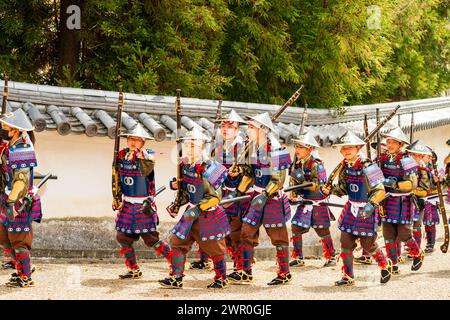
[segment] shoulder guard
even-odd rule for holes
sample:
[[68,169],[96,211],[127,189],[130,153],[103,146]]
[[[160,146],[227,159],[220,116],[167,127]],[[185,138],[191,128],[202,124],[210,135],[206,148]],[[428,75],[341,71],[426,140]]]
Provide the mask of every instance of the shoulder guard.
[[404,154],[400,161],[402,167],[405,172],[405,175],[408,175],[414,173],[414,171],[417,171],[418,166],[414,159],[408,155],[406,154]]
[[289,152],[282,148],[279,148],[271,152],[270,155],[272,166],[272,170],[282,170],[287,169],[291,166],[292,162]]
[[322,160],[312,157],[313,162],[316,166],[317,164],[318,179],[321,184],[325,183],[327,179],[327,174],[325,168],[324,162]]
[[365,163],[364,168],[363,170],[367,178],[368,183],[370,187],[371,188],[372,188],[382,183],[383,183],[384,177],[382,170],[379,167],[377,163],[371,163],[370,161]]
[[203,174],[203,175],[215,190],[216,190],[221,187],[221,186],[225,180],[228,174],[228,172],[227,168],[217,161],[215,160],[208,160],[206,163],[206,169]]
[[37,167],[37,161],[35,152],[34,148],[31,144],[19,143],[9,147],[9,165],[12,169],[27,168]]

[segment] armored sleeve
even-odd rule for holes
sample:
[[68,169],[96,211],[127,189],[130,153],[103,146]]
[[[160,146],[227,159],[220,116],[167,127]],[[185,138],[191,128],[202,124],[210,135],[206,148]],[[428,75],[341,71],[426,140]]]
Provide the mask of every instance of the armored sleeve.
[[266,193],[270,197],[274,196],[280,190],[284,184],[286,177],[286,170],[278,170],[272,172],[271,178],[268,184],[265,189]]
[[218,205],[221,199],[221,188],[214,189],[213,187],[205,177],[202,178],[202,179],[204,190],[204,194],[203,199],[198,203],[200,210],[204,211],[210,209],[210,208]]
[[417,188],[417,183],[418,179],[417,177],[417,173],[411,173],[411,174],[404,176],[402,181],[398,181],[398,190],[404,192],[410,192]]
[[310,181],[313,185],[309,187],[304,188],[305,190],[314,191],[318,191],[320,186],[319,175],[318,168],[319,164],[317,162],[313,162],[311,169],[310,176]]
[[151,173],[152,173],[154,169],[155,163],[154,159],[138,159],[140,172],[143,176],[147,176]]
[[341,197],[348,194],[347,193],[345,179],[345,175],[344,170],[341,170],[338,177],[338,183],[332,186],[331,193],[331,194]]
[[426,197],[431,187],[431,182],[428,175],[426,170],[420,168],[418,172],[418,182],[417,186],[418,187],[413,190],[414,194],[415,195],[419,197]]
[[418,169],[417,165],[414,160],[410,159],[409,158],[408,160],[409,156],[401,159],[401,164],[403,168],[404,172],[404,174],[402,178],[402,180],[397,182],[397,187],[396,189],[402,192],[411,192],[417,188],[418,182]]
[[376,205],[379,205],[382,201],[384,198],[386,194],[384,186],[382,183],[379,184],[373,187],[369,187],[369,201]]
[[243,164],[245,165],[242,165],[242,178],[237,188],[238,193],[241,194],[245,193],[254,183],[253,175],[253,171],[251,166],[247,164]]
[[8,197],[8,202],[15,202],[23,198],[27,193],[30,182],[31,175],[30,168],[22,168],[13,170],[13,180],[11,186],[11,191]]

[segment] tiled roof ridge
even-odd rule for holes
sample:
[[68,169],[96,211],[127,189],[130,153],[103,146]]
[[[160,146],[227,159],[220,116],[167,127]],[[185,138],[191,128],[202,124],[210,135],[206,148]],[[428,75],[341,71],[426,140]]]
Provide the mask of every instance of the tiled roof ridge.
[[[117,109],[118,92],[88,89],[52,86],[9,81],[9,100],[23,103],[28,102],[47,105],[52,104],[59,106],[79,107],[85,109],[103,110],[109,112],[113,112]],[[397,114],[404,114],[433,109],[445,108],[450,106],[450,97],[438,97],[426,99],[353,106],[345,108],[347,112],[343,115],[338,115],[335,109],[309,109],[308,125],[320,125],[362,120],[366,113],[370,119],[375,117],[375,110],[379,107],[381,116],[385,116],[399,104],[402,106]],[[125,103],[125,110],[132,113],[145,113],[157,115],[165,114],[170,116],[174,115],[174,96],[160,96],[128,93],[124,93]],[[201,113],[205,117],[213,119],[215,116],[218,100],[202,99],[182,97],[182,106],[185,116],[195,116]],[[222,108],[225,112],[233,108],[242,115],[252,114],[266,111],[273,114],[280,106],[276,105],[231,101],[223,101]],[[303,107],[289,107],[279,119],[283,122],[300,123]],[[0,87],[3,87],[3,80],[0,80]]]
[[[86,89],[58,87],[9,81],[8,107],[13,109],[22,108],[36,127],[36,131],[55,130],[61,135],[72,133],[90,136],[114,136],[115,128],[115,115],[117,108],[118,92]],[[330,145],[347,130],[354,130],[358,135],[363,135],[362,122],[365,114],[369,115],[369,130],[374,129],[376,108],[380,108],[380,115],[382,119],[393,110],[398,104],[402,106],[395,117],[384,126],[382,131],[387,131],[398,125],[409,134],[412,111],[415,116],[415,131],[425,130],[450,124],[450,96],[426,99],[347,107],[346,115],[338,115],[334,109],[308,109],[307,128],[314,130],[315,136],[322,146]],[[174,107],[175,97],[167,96],[138,95],[124,92],[125,99],[124,112],[122,123],[123,130],[129,131],[138,123],[151,133],[157,141],[173,138],[176,127]],[[213,100],[182,97],[182,131],[198,126],[213,134],[214,124],[218,101]],[[304,109],[291,107],[274,123],[282,141],[288,143],[298,132]],[[221,111],[226,112],[233,108],[242,115],[247,115],[264,112],[274,113],[281,106],[264,104],[223,101]],[[4,82],[0,81],[0,91]]]

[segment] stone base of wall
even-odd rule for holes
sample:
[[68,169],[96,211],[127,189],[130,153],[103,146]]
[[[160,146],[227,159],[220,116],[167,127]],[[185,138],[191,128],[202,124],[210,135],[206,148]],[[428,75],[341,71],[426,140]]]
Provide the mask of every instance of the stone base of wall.
[[[115,239],[114,218],[109,217],[97,218],[74,217],[70,218],[60,218],[46,219],[42,223],[33,225],[34,239],[32,254],[35,257],[49,258],[92,259],[115,259],[119,258],[118,251],[119,247]],[[322,247],[317,236],[313,230],[303,236],[304,251],[305,258],[317,258],[322,257]],[[260,237],[260,244],[256,250],[256,258],[262,260],[272,260],[275,256],[275,250],[265,232],[261,230]],[[138,241],[135,246],[138,257],[144,259],[157,259],[155,252],[144,245],[143,241]],[[174,223],[163,222],[158,226],[161,239],[168,240],[172,226],[173,228]],[[189,258],[196,258],[198,248],[195,244],[189,254]],[[336,248],[340,247],[339,246],[336,229],[332,227],[332,232]]]

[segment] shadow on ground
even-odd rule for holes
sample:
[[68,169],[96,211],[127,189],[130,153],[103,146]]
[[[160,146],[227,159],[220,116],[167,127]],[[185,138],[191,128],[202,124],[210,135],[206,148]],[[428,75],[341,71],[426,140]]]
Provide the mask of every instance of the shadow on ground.
[[143,284],[149,284],[155,281],[143,280],[141,279],[137,280],[133,280],[129,279],[125,280],[117,279],[89,279],[81,282],[81,285],[84,286],[94,288],[105,288],[109,290],[107,293],[109,294],[118,292],[124,290],[131,289],[129,288],[137,287]]

